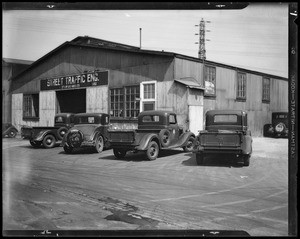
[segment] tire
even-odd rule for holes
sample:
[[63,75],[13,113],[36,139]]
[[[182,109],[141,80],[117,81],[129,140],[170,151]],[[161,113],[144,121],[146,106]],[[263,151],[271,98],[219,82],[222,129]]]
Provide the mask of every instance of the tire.
[[67,138],[67,142],[69,146],[74,148],[78,148],[80,147],[82,142],[83,142],[83,135],[80,130],[76,130],[69,132]]
[[104,145],[104,140],[102,136],[103,135],[98,135],[96,140],[95,143],[95,150],[97,153],[101,153],[103,151]]
[[170,138],[171,134],[169,130],[165,129],[164,129],[160,131],[159,136],[160,141],[162,146],[164,147],[168,147],[170,144]]
[[54,136],[50,134],[48,135],[46,135],[43,140],[43,144],[45,148],[53,148],[55,146],[56,142],[56,140]]
[[127,152],[126,150],[122,149],[118,149],[114,148],[113,151],[114,154],[117,159],[121,159],[124,158]]
[[146,155],[148,160],[150,161],[155,160],[158,156],[159,152],[159,148],[158,144],[154,141],[151,141],[149,145],[147,150],[146,151]]
[[13,129],[8,133],[8,137],[11,138],[15,138],[17,134],[17,131],[14,129]]
[[244,155],[243,158],[244,166],[249,166],[250,164],[250,155]]
[[36,141],[31,140],[29,141],[31,145],[35,148],[37,148],[41,146],[41,142],[38,142]]
[[276,134],[281,134],[285,131],[286,127],[286,125],[282,122],[280,122],[276,124],[274,128]]
[[196,161],[197,165],[203,165],[204,160],[204,156],[203,153],[196,153]]
[[67,133],[68,129],[69,128],[63,127],[62,127],[58,129],[57,132],[57,136],[59,140],[62,140],[65,134]]
[[195,138],[191,136],[188,140],[187,144],[185,144],[187,145],[183,147],[184,152],[191,152],[193,150]]
[[69,147],[65,145],[63,148],[64,148],[65,153],[70,154],[73,152],[73,148],[71,147]]

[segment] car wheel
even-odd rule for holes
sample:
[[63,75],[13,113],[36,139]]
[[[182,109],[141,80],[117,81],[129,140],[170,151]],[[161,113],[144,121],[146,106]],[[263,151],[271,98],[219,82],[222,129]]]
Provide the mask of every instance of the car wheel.
[[59,140],[62,140],[65,134],[66,134],[68,130],[66,127],[62,127],[58,129],[57,132],[57,136]]
[[171,134],[169,130],[165,129],[164,129],[160,131],[159,136],[160,141],[162,146],[165,147],[169,146],[170,142],[170,138]]
[[71,154],[73,152],[73,148],[71,147],[69,147],[65,145],[63,148],[64,148],[64,150],[67,154]]
[[204,160],[204,156],[203,153],[196,153],[196,161],[197,165],[203,165]]
[[250,164],[250,155],[244,155],[243,158],[244,166],[249,166]]
[[183,147],[184,152],[191,152],[193,150],[195,138],[191,136],[188,140],[187,144],[185,144],[187,145]]
[[35,148],[40,147],[41,146],[41,142],[38,142],[36,141],[31,140],[29,141],[31,145]]
[[18,132],[14,129],[13,129],[9,132],[8,137],[12,138],[16,137],[17,133]]
[[99,135],[96,140],[95,145],[95,150],[97,153],[101,153],[103,151],[104,145],[104,140],[102,136],[100,135]]
[[55,146],[56,142],[56,140],[54,136],[49,134],[50,135],[46,135],[43,140],[43,144],[45,148],[53,148]]
[[116,158],[120,159],[124,158],[127,152],[125,151],[127,150],[122,149],[118,149],[115,148],[114,147],[113,152]]
[[158,144],[154,141],[151,141],[146,152],[146,153],[148,160],[153,161],[151,160],[155,160],[158,156],[159,152],[159,148]]

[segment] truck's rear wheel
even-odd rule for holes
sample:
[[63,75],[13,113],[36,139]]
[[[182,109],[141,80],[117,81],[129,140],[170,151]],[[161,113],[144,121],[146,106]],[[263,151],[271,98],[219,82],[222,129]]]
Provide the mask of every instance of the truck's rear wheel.
[[114,147],[113,152],[116,158],[120,159],[124,158],[127,152],[125,151],[127,150],[122,149],[118,149],[115,148]]
[[66,127],[62,127],[58,129],[57,132],[57,137],[61,140],[62,140],[65,134],[66,134],[68,130]]
[[163,129],[159,134],[159,138],[161,142],[161,144],[164,148],[165,147],[169,146],[171,140],[170,138],[171,134],[169,130],[165,129]]
[[204,156],[203,153],[196,153],[196,159],[197,165],[203,165],[204,160]]
[[250,164],[250,155],[244,155],[243,158],[244,166],[249,166]]
[[53,148],[55,146],[56,142],[56,140],[54,136],[49,134],[50,135],[46,135],[43,140],[43,144],[45,148]]
[[146,152],[146,153],[148,160],[153,161],[151,160],[155,160],[158,156],[159,152],[159,148],[157,143],[155,141],[151,141]]

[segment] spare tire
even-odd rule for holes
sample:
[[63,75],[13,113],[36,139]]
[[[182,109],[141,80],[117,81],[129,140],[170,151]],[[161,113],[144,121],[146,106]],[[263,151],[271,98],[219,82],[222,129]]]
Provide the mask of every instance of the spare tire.
[[80,146],[83,141],[83,133],[81,131],[77,130],[71,130],[67,137],[67,141],[68,145],[74,148],[76,148],[80,147]]
[[65,134],[67,133],[68,129],[69,128],[67,128],[63,126],[64,127],[60,127],[57,131],[57,136],[59,140],[62,140]]
[[282,122],[280,122],[276,124],[275,129],[276,133],[283,133],[286,127],[284,123]]
[[160,131],[159,136],[160,141],[162,146],[164,147],[168,147],[170,144],[171,139],[170,138],[171,134],[169,130],[165,129],[164,129]]

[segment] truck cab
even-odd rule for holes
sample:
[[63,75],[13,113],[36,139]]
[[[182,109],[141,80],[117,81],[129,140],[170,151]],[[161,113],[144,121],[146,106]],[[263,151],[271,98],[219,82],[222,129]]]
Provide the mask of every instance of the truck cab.
[[242,158],[244,166],[249,166],[252,149],[252,141],[251,132],[248,128],[247,121],[247,112],[240,110],[211,110],[206,113],[206,121],[205,130],[199,132],[195,145],[193,152],[196,154],[196,160],[198,165],[203,164],[204,156],[208,154],[229,154],[234,155],[238,158]]

